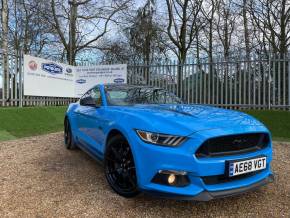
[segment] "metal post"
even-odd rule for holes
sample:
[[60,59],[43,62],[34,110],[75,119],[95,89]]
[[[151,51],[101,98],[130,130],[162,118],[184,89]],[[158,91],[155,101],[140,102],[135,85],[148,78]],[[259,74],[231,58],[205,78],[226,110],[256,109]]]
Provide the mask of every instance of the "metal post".
[[15,99],[14,103],[14,106],[17,106],[19,101],[18,88],[17,82],[19,73],[18,69],[19,61],[19,51],[17,51],[14,58],[15,62],[14,60],[14,72],[15,70],[14,75],[14,101]]
[[204,60],[202,64],[203,69],[202,72],[204,76],[203,77],[203,104],[206,104],[207,98],[206,94],[207,94],[206,88],[207,78],[206,69],[207,71],[206,67],[207,69],[206,65],[207,66]]
[[233,64],[234,66],[233,68],[234,72],[233,72],[234,74],[234,78],[233,76],[234,80],[234,102],[235,106],[234,107],[236,110],[237,106],[237,88],[238,72],[238,64],[236,62],[236,58]]
[[19,107],[23,107],[23,83],[24,81],[22,79],[22,61],[23,57],[22,55],[22,51],[20,51],[19,54],[19,63],[18,61],[19,67],[18,65],[19,71]]
[[[4,92],[5,94],[5,88],[4,90],[5,84],[4,86],[5,82],[5,79],[3,67],[2,65],[2,99],[1,99],[2,101],[1,106],[4,106],[4,100],[5,96]],[[2,49],[0,49],[0,52],[2,60],[2,64],[4,64],[4,62],[3,53],[6,52]]]
[[190,87],[191,85],[191,104],[195,103],[194,97],[195,93],[194,94],[195,84],[194,86],[195,82],[196,78],[195,79],[194,69],[195,65],[194,64],[194,58],[193,56],[192,61],[191,67],[192,67],[191,71],[192,73],[190,81],[191,79]]
[[260,59],[261,57],[259,56],[257,61],[258,65],[258,101],[259,109],[261,109],[260,105],[261,107],[261,77],[262,79],[261,70],[261,63]]
[[9,100],[10,98],[10,76],[9,61],[9,53],[8,50],[6,54],[4,55],[8,56],[6,58],[6,62],[4,58],[4,66],[5,64],[4,69],[8,70],[6,72],[6,97],[5,95],[6,106],[10,106]]
[[247,65],[248,67],[247,72],[248,70],[248,88],[247,86],[248,90],[248,97],[247,95],[248,99],[248,104],[250,108],[251,102],[251,70],[252,72],[251,67],[252,69],[251,64],[251,63],[250,59]]
[[271,107],[271,53],[269,56],[269,60],[267,61],[269,61],[268,66],[269,64],[268,80],[268,108],[270,111]]
[[10,88],[10,106],[15,106],[14,103],[14,82],[15,78],[14,80],[15,77],[14,76],[16,60],[13,58],[17,58],[18,57],[12,54],[14,53],[11,53],[10,57],[10,61],[9,61],[11,64],[11,70],[9,75],[11,75],[8,77],[12,78],[10,80],[11,87]]
[[290,112],[290,60],[289,62],[290,58],[290,57],[287,57],[288,69],[288,108]]
[[[174,59],[173,64],[173,74],[174,82],[173,91],[174,89],[173,93],[177,95],[178,94],[176,90],[177,90],[178,86],[177,75],[176,71],[177,73],[176,66],[177,68],[176,62]],[[175,83],[175,82],[177,82],[176,86]]]
[[[239,104],[238,102],[239,106],[241,106],[242,102],[242,75],[241,71],[242,63],[238,63],[238,67],[239,81]],[[239,56],[240,58],[240,55]]]
[[220,104],[221,106],[225,106],[223,105],[224,103],[224,85],[225,81],[224,68],[224,64],[221,59],[220,71],[221,73],[221,78],[220,91],[221,89],[220,94],[221,92]]
[[197,103],[195,104],[199,103],[198,100],[198,91],[199,77],[197,63],[194,63],[193,69],[194,67],[195,69],[195,77],[194,75],[195,81],[195,99],[194,103]]
[[243,61],[242,64],[243,62],[243,102],[241,102],[245,105],[247,103],[246,98],[247,82],[246,84],[247,76],[247,70],[248,70],[246,62]]
[[230,81],[229,82],[229,100],[228,104],[230,104],[230,107],[228,107],[232,109],[233,99],[233,80],[232,82],[233,76],[233,64],[231,63],[229,63],[229,72],[228,77]]
[[[263,68],[262,74],[263,72],[263,110],[266,105],[266,80],[265,82],[266,78],[266,72],[263,70],[265,69],[263,66],[262,70]],[[264,65],[264,62],[261,62],[261,65],[263,63]]]
[[216,66],[216,101],[215,101],[217,105],[220,103],[219,92],[220,75],[220,66],[219,59],[217,59]]
[[206,83],[207,83],[206,88],[207,96],[206,94],[207,98],[207,104],[210,104],[211,88],[211,65],[208,63],[206,63],[205,73],[206,71],[207,73],[207,78]]
[[253,87],[253,96],[252,103],[254,107],[255,110],[256,108],[255,109],[256,101],[256,59],[254,54],[253,60],[253,64],[252,77],[253,85],[252,83]]
[[173,64],[171,60],[170,59],[168,64],[169,64],[168,70],[169,72],[169,88],[170,92],[173,92],[173,88],[174,82],[176,80],[172,79],[175,77],[172,75],[172,70],[174,69]]
[[[225,90],[225,103],[224,103],[226,107],[228,104],[228,86],[229,86],[228,84],[229,80],[228,82],[229,74],[229,64],[228,60],[226,60],[225,73],[225,86],[224,84]],[[227,106],[226,108],[228,108]]]
[[281,98],[280,100],[281,96],[281,71],[282,73],[281,68],[281,63],[282,61],[281,56],[279,53],[278,62],[278,69],[277,82],[277,86],[278,92],[277,96],[278,96],[277,104],[280,105],[281,105]]
[[[283,106],[286,106],[286,56],[284,53],[283,58],[283,66],[282,64],[283,68],[283,80],[282,78],[283,84]],[[285,107],[284,111],[286,109]]]
[[215,88],[215,76],[216,66],[213,62],[212,60],[210,64],[211,64],[210,70],[211,72],[210,71],[212,78],[211,77],[212,87],[212,101],[211,99],[212,104],[215,104],[215,93],[216,95]]
[[199,80],[199,102],[201,105],[202,101],[202,93],[203,81],[202,83],[203,79],[203,75],[201,67],[201,64],[198,59],[198,66]]
[[168,69],[168,65],[167,61],[163,63],[166,65],[163,66],[163,70],[165,82],[165,89],[168,90],[168,72],[167,67]]
[[178,72],[180,73],[179,79],[181,80],[177,83],[180,85],[179,90],[178,88],[180,98],[184,101],[185,100],[184,97],[183,92],[184,86],[183,88],[183,83],[184,69],[185,63],[183,62],[184,63],[179,63],[180,69],[182,71]]
[[276,102],[276,94],[275,96],[276,92],[275,94],[276,90],[276,60],[277,62],[276,57],[276,55],[274,55],[273,63],[273,67],[272,72],[273,72],[272,81],[272,105],[275,106]]

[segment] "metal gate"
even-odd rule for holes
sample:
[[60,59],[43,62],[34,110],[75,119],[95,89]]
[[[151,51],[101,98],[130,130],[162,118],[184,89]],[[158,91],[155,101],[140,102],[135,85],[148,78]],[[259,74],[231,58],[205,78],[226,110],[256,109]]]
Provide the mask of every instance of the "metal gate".
[[[128,65],[128,84],[149,85],[164,88],[176,94],[183,99],[185,103],[204,104],[212,105],[229,108],[286,109],[290,110],[290,56],[273,56],[266,58],[253,58],[250,60],[244,60],[234,59],[226,61],[220,60],[210,63],[203,61],[197,62],[189,61],[181,66],[175,61],[168,61],[161,64],[151,65]],[[2,78],[2,88],[0,88],[0,106],[23,106],[66,105],[77,100],[73,98],[43,97],[23,96],[23,60],[20,55],[9,54],[6,63],[0,53],[0,75]],[[90,65],[89,61],[85,61],[85,65]],[[8,72],[4,73],[4,64]]]
[[140,66],[130,66],[128,79],[130,84],[146,84],[167,89],[182,98],[186,103],[205,104],[229,108],[287,109],[290,109],[290,61],[289,57],[277,58],[273,57],[265,59],[258,58],[246,61],[246,60],[217,61],[212,63],[205,62],[193,63],[187,63],[183,65],[179,65],[175,62],[168,62],[160,65]]

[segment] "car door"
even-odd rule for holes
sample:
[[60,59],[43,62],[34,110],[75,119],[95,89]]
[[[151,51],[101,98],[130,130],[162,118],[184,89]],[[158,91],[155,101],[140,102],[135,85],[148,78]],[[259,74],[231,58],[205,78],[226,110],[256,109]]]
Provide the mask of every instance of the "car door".
[[102,155],[101,152],[102,142],[104,138],[103,125],[103,120],[102,116],[104,109],[102,101],[101,93],[99,87],[95,87],[89,91],[84,95],[84,99],[89,97],[93,99],[96,105],[80,105],[78,112],[78,126],[80,133],[82,136],[80,141],[84,146],[92,152],[98,155]]
[[82,96],[80,100],[80,104],[78,108],[77,108],[75,112],[76,116],[76,122],[78,130],[78,140],[82,146],[90,147],[89,146],[90,141],[88,132],[89,131],[88,124],[88,120],[86,115],[88,111],[92,110],[92,106],[89,106],[82,103],[84,99],[90,97],[91,90],[89,90]]

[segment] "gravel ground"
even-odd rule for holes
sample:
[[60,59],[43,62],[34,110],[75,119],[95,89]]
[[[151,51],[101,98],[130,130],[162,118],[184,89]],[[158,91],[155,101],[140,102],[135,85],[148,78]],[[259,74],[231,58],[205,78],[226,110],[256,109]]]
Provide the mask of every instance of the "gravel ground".
[[282,143],[275,143],[273,167],[276,177],[275,182],[256,191],[240,196],[206,202],[181,201],[158,199],[143,195],[133,199],[125,199],[113,193],[106,183],[101,166],[80,150],[69,151],[64,148],[61,132],[47,135],[28,138],[0,143],[0,217],[118,217],[192,217],[196,216],[201,217],[290,217],[290,144]]

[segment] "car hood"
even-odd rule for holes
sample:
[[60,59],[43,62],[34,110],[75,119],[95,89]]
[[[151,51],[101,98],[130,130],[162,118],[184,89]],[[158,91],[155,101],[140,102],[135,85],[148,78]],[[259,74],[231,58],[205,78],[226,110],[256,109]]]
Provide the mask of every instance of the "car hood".
[[198,131],[220,128],[240,128],[247,127],[248,130],[249,127],[262,126],[264,125],[251,116],[238,111],[223,109],[209,106],[199,105],[174,104],[167,105],[140,105],[117,107],[117,110],[129,113],[143,120],[143,122],[135,124],[137,129],[139,125],[148,130],[154,131],[158,131],[162,133],[175,133],[181,135],[188,135]]

